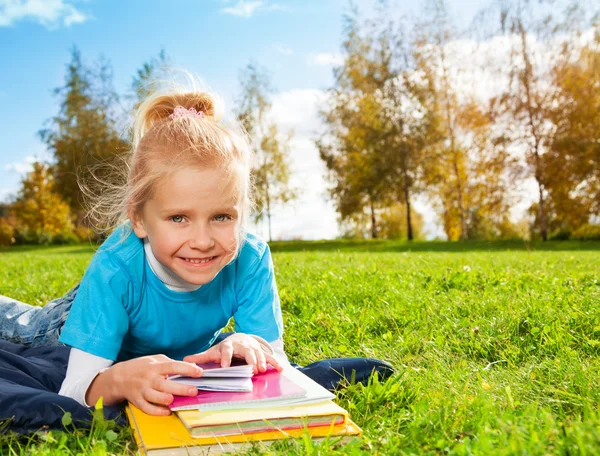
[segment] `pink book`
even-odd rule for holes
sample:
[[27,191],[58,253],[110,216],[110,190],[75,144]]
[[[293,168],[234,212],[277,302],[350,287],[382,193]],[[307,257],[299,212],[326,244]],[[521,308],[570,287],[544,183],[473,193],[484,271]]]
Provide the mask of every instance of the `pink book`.
[[306,395],[306,390],[270,366],[266,372],[254,375],[252,379],[252,392],[199,391],[196,397],[175,396],[173,402],[168,406],[172,411],[193,409],[206,410],[226,410],[267,405],[277,405],[278,402],[301,398]]

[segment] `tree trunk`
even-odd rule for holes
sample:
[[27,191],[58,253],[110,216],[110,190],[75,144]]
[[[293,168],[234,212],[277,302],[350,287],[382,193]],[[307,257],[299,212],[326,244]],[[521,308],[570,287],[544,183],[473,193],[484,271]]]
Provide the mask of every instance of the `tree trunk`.
[[540,160],[540,144],[542,139],[537,127],[533,105],[531,90],[533,73],[527,47],[527,34],[520,20],[518,21],[518,29],[520,34],[522,47],[522,56],[525,63],[525,68],[523,74],[523,87],[525,90],[526,99],[527,103],[526,108],[529,124],[534,141],[533,155],[535,163],[535,170],[534,174],[538,185],[539,197],[539,220],[541,237],[543,241],[547,241],[547,217],[543,192],[544,188],[542,172]]
[[413,238],[413,233],[411,215],[411,209],[409,189],[407,185],[406,184],[404,188],[404,192],[406,207],[406,211],[407,233],[407,240],[412,242]]
[[441,59],[442,57],[443,74],[443,78],[445,82],[444,90],[446,106],[446,117],[449,135],[452,158],[453,169],[456,177],[456,185],[461,227],[461,240],[465,240],[468,238],[466,218],[463,197],[463,192],[460,175],[458,167],[458,161],[455,144],[454,126],[452,116],[452,112],[450,104],[449,91],[447,79],[447,70],[445,66],[445,54],[442,47]]
[[539,208],[540,224],[540,228],[541,236],[543,241],[547,241],[547,220],[545,208],[545,202],[543,194],[543,186],[538,180],[539,198]]
[[543,190],[543,186],[541,174],[541,170],[540,159],[538,149],[538,141],[536,136],[535,147],[535,160],[536,166],[535,177],[538,185],[539,197],[539,213],[540,233],[543,241],[547,241],[547,216],[545,208],[545,202]]
[[[456,154],[456,152],[453,148],[453,166],[456,178],[456,182],[457,196],[461,225],[461,240],[468,240],[468,231],[466,217],[466,213],[463,200],[463,191],[458,165]],[[451,143],[454,144],[453,138]]]
[[371,229],[371,233],[372,239],[376,239],[378,236],[376,221],[374,207],[372,200],[370,203],[371,217],[371,222],[372,224]]

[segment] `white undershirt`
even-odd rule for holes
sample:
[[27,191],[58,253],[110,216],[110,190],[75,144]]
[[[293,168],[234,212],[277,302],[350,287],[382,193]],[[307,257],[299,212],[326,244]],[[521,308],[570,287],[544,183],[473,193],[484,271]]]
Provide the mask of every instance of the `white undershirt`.
[[[88,388],[97,375],[111,367],[114,363],[112,360],[100,357],[72,347],[70,353],[66,375],[60,389],[59,394],[73,399],[87,407],[94,405],[86,403],[85,398]],[[147,260],[153,273],[172,291],[185,292],[197,290],[200,286],[186,282],[158,261],[151,250],[149,242],[145,238],[144,245]],[[281,363],[288,364],[289,362],[284,351],[282,337],[270,343],[259,337],[252,335],[259,343],[264,352],[271,354]]]

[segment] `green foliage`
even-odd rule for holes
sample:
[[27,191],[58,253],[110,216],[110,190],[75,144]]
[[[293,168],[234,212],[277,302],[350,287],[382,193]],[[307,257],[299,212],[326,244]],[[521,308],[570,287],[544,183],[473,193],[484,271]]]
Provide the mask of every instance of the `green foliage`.
[[554,66],[552,77],[557,96],[562,101],[550,112],[550,118],[556,127],[552,144],[544,158],[544,166],[551,171],[546,187],[553,204],[555,216],[567,225],[570,230],[575,230],[591,221],[594,216],[600,213],[600,146],[597,140],[597,133],[600,129],[600,95],[596,89],[600,83],[600,52],[598,48],[600,37],[598,33],[594,40],[577,52],[573,58],[571,48],[565,46],[563,58]]
[[70,208],[55,191],[55,181],[50,167],[41,163],[34,163],[32,171],[24,177],[21,183],[21,188],[14,203],[10,207],[14,225],[13,236],[17,244],[25,243],[50,244],[56,238],[59,243],[66,243],[67,239],[77,242],[77,238],[72,233],[73,227]]
[[79,220],[83,218],[84,200],[80,184],[86,186],[86,179],[90,176],[89,168],[97,168],[99,175],[94,176],[100,179],[109,177],[102,174],[105,165],[111,163],[129,147],[119,134],[118,97],[112,86],[112,69],[108,61],[101,59],[94,71],[83,63],[79,50],[74,48],[67,69],[64,86],[55,89],[55,95],[60,99],[60,112],[48,122],[50,127],[40,130],[39,135],[54,157],[53,172],[57,191],[68,204]]
[[[368,386],[352,385],[338,394],[337,400],[364,430],[364,436],[347,443],[299,441],[279,443],[267,449],[254,449],[249,454],[429,454],[595,454],[600,443],[600,415],[596,407],[600,399],[600,308],[596,305],[600,297],[600,242],[415,242],[379,241],[278,242],[271,244],[285,323],[284,341],[291,360],[304,364],[330,357],[366,356],[389,360],[398,372],[384,383],[374,378]],[[0,251],[0,294],[40,305],[64,293],[80,279],[95,250],[90,246],[43,248],[14,247]],[[94,425],[94,431],[44,432],[24,441],[4,434],[0,439],[0,454],[135,454],[136,447],[128,428],[118,429],[106,423]]]
[[7,246],[12,245],[15,241],[15,230],[12,224],[11,225],[6,217],[0,217],[0,246]]
[[143,63],[141,68],[137,70],[135,75],[132,80],[131,89],[131,94],[129,97],[134,103],[133,109],[136,109],[145,98],[156,90],[156,83],[167,76],[168,69],[172,64],[164,49],[162,49],[157,56]]
[[[328,170],[328,177],[332,185],[330,190],[342,222],[353,224],[366,210],[370,213],[371,237],[375,238],[381,235],[377,222],[376,208],[393,206],[397,202],[404,202],[406,212],[412,217],[411,197],[417,188],[421,153],[429,120],[421,111],[420,88],[410,77],[414,68],[410,66],[410,55],[403,47],[402,28],[383,14],[374,21],[361,21],[358,10],[354,10],[346,19],[343,47],[345,62],[334,70],[335,84],[328,92],[328,97],[321,111],[321,116],[328,129],[316,142],[320,155]],[[409,216],[406,221],[406,232],[409,239],[413,239],[413,227]]]
[[591,240],[600,241],[600,225],[587,224],[580,227],[571,234],[570,238],[585,241]]
[[[385,239],[408,239],[406,208],[404,204],[396,203],[391,206],[375,209],[376,218],[379,220],[378,237]],[[358,212],[346,217],[341,223],[341,227],[343,233],[342,237],[346,239],[366,239],[371,237],[371,215],[364,211]],[[413,239],[420,239],[422,235],[423,222],[422,215],[413,209],[411,213],[412,220],[411,224],[413,233],[412,234]]]

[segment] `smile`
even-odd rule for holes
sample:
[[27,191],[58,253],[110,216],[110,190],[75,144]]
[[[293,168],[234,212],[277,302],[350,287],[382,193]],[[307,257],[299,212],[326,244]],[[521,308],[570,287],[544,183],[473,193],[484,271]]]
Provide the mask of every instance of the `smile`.
[[189,263],[194,264],[204,264],[209,262],[213,260],[217,256],[211,256],[213,257],[203,258],[205,259],[191,258],[183,258],[183,260]]

